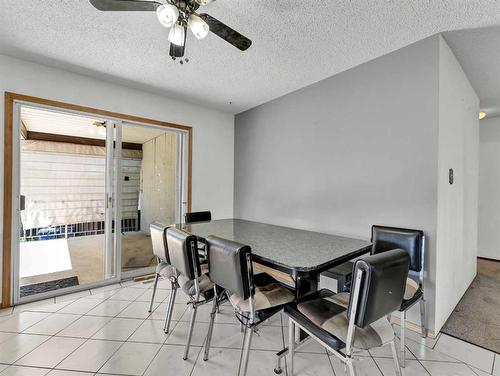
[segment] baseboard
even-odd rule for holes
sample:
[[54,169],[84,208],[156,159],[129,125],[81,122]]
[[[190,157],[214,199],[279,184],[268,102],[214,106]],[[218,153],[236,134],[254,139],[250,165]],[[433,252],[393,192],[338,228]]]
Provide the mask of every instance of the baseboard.
[[480,259],[493,262],[497,262],[500,263],[500,260],[498,259],[489,258],[480,256],[476,257],[479,259]]
[[[416,324],[406,320],[405,325],[406,323],[406,329],[417,333],[421,334],[421,328],[420,324]],[[401,321],[399,317],[395,315],[391,315],[391,323],[395,324],[400,325]],[[427,337],[434,338],[436,338],[436,334],[428,329],[426,329],[426,331]]]

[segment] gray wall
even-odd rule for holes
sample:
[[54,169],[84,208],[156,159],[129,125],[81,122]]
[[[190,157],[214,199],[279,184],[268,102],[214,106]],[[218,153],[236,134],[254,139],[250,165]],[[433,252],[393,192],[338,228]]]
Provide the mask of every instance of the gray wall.
[[376,223],[421,228],[428,233],[427,265],[434,266],[427,271],[429,313],[428,328],[434,329],[434,310],[435,252],[437,204],[439,37],[435,36],[397,51],[238,115],[235,120],[235,217],[249,219],[369,239],[371,225]]

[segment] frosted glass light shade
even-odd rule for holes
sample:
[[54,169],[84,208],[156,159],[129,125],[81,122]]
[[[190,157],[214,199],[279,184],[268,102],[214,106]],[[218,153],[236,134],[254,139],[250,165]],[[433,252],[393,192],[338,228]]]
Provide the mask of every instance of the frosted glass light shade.
[[175,23],[171,28],[169,33],[168,40],[171,43],[179,46],[183,46],[185,41],[185,28],[177,23]]
[[178,8],[171,4],[163,4],[165,5],[160,5],[157,9],[157,17],[160,23],[167,28],[172,26],[177,20],[179,16],[179,13]]
[[203,39],[208,35],[209,31],[209,25],[202,19],[198,16],[194,14],[193,14],[189,16],[188,21],[188,25],[190,29],[196,38],[199,40]]

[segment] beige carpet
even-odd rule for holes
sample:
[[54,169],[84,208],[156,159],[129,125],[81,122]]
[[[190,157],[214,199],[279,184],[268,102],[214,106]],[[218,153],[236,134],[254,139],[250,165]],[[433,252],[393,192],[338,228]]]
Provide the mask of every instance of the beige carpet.
[[[20,282],[21,286],[61,279],[76,276],[81,284],[91,283],[103,280],[104,276],[104,235],[96,235],[92,236],[78,237],[68,239],[68,245],[71,261],[72,269],[58,272],[38,275],[22,278]],[[144,267],[156,265],[156,260],[152,252],[152,247],[150,235],[142,232],[126,232],[122,237],[122,271],[126,271]]]
[[478,274],[471,285],[442,329],[442,332],[490,350],[500,353],[500,262],[478,259]]

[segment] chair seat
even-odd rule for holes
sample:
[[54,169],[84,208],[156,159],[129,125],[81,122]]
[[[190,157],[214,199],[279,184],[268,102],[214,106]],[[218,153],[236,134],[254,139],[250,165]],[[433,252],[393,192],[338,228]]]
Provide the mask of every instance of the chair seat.
[[400,311],[405,311],[419,300],[423,296],[423,292],[418,282],[411,278],[407,278],[404,296]]
[[[198,279],[199,288],[202,295],[204,295],[205,299],[210,299],[213,295],[213,291],[214,283],[210,279],[208,273],[208,264],[201,264],[201,272],[203,273]],[[189,296],[194,296],[196,293],[194,280],[190,280],[183,275],[179,275],[178,280],[179,285],[184,292]]]
[[[338,349],[345,347],[349,323],[346,300],[350,295],[346,293],[340,294],[336,294],[328,290],[324,289],[310,295],[303,300],[285,307],[285,313],[289,315],[299,324],[333,348]],[[384,345],[394,339],[394,332],[392,327],[387,318],[384,317],[362,328],[356,326],[353,341],[353,347],[365,350]]]
[[[265,273],[254,274],[255,293],[254,295],[255,311],[261,311],[282,306],[294,300],[294,294],[289,289],[285,287],[272,277]],[[241,312],[250,312],[249,300],[243,300],[242,297],[236,294],[231,294],[229,298],[230,303]]]
[[156,273],[160,275],[162,277],[167,279],[176,278],[178,274],[175,268],[169,264],[163,261],[162,261],[157,265],[156,269]]

